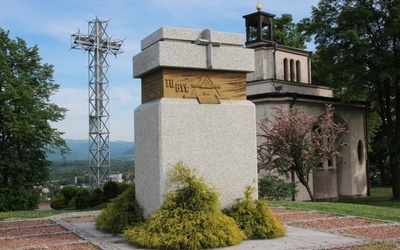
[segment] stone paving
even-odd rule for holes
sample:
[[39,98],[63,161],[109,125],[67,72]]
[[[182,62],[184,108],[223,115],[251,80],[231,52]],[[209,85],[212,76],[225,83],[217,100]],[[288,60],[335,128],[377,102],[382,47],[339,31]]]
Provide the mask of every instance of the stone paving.
[[[350,216],[343,216],[310,211],[296,211],[279,208],[273,208],[275,213],[287,227],[287,236],[282,238],[270,240],[247,240],[239,245],[220,249],[339,249],[393,249],[400,248],[400,223],[385,221],[373,220]],[[96,229],[94,220],[99,211],[94,211],[59,215],[41,219],[0,221],[0,250],[13,249],[24,250],[59,249],[63,250],[76,249],[88,250],[93,249],[115,250],[142,249],[126,243],[120,235],[106,234]],[[366,244],[370,248],[362,248]]]

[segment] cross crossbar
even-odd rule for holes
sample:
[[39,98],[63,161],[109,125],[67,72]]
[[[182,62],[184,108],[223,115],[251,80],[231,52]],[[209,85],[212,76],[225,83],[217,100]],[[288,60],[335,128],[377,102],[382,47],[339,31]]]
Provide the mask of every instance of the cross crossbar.
[[214,41],[211,34],[212,34],[210,29],[205,29],[202,33],[203,38],[198,38],[195,42],[195,44],[202,45],[206,45],[207,61],[207,68],[213,68],[212,61],[212,48],[221,46],[221,43],[218,41]]

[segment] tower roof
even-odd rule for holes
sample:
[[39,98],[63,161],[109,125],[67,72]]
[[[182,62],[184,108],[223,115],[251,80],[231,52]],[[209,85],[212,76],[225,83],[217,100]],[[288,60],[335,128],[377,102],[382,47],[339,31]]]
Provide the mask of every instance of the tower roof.
[[259,11],[243,16],[245,20],[246,32],[246,46],[259,44],[260,42],[267,43],[273,43],[273,20],[275,15],[259,10]]

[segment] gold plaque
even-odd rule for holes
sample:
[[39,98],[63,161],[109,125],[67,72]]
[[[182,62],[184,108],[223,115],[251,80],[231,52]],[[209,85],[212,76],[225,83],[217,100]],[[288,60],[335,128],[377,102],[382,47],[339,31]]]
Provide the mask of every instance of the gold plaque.
[[195,70],[185,69],[161,69],[142,78],[142,103],[143,103],[162,98],[194,98],[203,104],[219,104],[221,100],[246,100],[246,73],[239,72],[221,71]]
[[218,97],[216,96],[198,96],[197,99],[200,104],[220,104],[220,101]]

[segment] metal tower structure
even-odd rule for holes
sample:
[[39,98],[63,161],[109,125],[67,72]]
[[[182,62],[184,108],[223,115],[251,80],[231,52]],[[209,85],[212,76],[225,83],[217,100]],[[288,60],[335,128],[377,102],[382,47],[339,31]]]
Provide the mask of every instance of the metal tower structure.
[[88,52],[89,94],[89,180],[91,188],[101,187],[105,182],[109,180],[110,172],[109,119],[109,82],[107,76],[109,65],[107,61],[107,55],[111,53],[115,56],[122,53],[121,48],[123,40],[113,40],[107,35],[106,30],[109,21],[101,21],[97,18],[88,22],[88,34],[83,34],[78,29],[78,33],[71,35],[72,40],[71,49],[80,49]]

